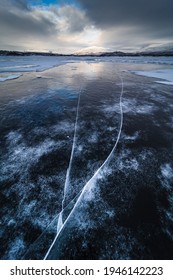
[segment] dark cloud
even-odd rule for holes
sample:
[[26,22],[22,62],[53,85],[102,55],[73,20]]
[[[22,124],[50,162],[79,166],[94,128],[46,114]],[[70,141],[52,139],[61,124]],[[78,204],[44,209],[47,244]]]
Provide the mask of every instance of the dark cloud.
[[8,11],[10,12],[5,13],[2,11],[0,11],[0,25],[1,35],[2,33],[5,35],[9,36],[13,34],[14,36],[18,34],[22,35],[23,33],[24,37],[28,37],[26,36],[36,35],[43,36],[49,33],[52,28],[54,27],[53,23],[48,20],[48,19],[41,16],[37,18],[29,14],[21,14],[17,15],[12,12]]
[[5,0],[0,0],[0,7],[3,8],[9,8],[7,9],[17,8],[21,10],[29,10],[28,3],[27,5],[27,0],[7,0],[3,1]]
[[168,37],[173,37],[173,17],[172,13],[173,9],[173,0],[148,0],[150,1],[142,0],[90,0],[92,1],[84,0],[77,0],[86,11],[89,17],[95,22],[96,26],[104,29],[110,27],[127,26],[138,27],[138,29],[144,30],[150,34],[153,33],[153,36],[157,37],[161,36]]
[[4,1],[0,0],[1,7],[0,12],[0,34],[2,39],[2,36],[11,37],[18,39],[18,36],[26,38],[28,37],[35,36],[39,37],[44,36],[49,34],[53,31],[55,31],[55,24],[49,19],[42,14],[37,13],[29,9],[27,5],[27,2],[23,0],[18,1],[16,0],[10,0]]
[[29,10],[29,8],[26,0],[12,0],[12,4],[18,8],[24,10]]

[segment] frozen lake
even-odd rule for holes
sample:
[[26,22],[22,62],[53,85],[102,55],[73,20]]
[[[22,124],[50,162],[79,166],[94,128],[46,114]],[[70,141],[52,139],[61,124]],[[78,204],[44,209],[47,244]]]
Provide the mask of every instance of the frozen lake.
[[86,57],[4,57],[0,56],[0,170],[1,213],[1,259],[173,259],[173,253],[173,101],[173,87],[172,83],[173,57],[110,57],[106,58]]

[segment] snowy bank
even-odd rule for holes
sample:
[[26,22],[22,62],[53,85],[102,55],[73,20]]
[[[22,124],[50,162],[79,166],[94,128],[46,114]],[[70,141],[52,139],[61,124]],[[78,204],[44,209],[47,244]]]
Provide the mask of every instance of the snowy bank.
[[169,85],[173,85],[173,69],[162,69],[164,70],[160,70],[144,71],[133,71],[134,74],[135,72],[135,74],[144,76],[156,78],[161,79],[163,79],[163,81],[160,81],[156,80],[157,83],[160,83]]

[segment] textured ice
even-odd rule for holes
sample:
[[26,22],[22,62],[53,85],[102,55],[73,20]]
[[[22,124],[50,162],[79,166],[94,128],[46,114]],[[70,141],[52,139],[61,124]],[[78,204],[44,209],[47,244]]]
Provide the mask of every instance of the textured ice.
[[57,228],[57,235],[63,226],[64,221],[63,218],[63,213],[65,205],[66,195],[68,194],[70,185],[70,176],[73,160],[74,155],[74,151],[76,147],[77,133],[78,124],[79,112],[80,102],[81,94],[81,90],[80,90],[78,95],[78,99],[76,112],[76,116],[74,128],[73,142],[71,152],[69,163],[66,173],[65,183],[64,186],[64,190],[62,202],[62,208],[59,216]]
[[95,131],[95,133],[93,133],[89,139],[90,142],[93,143],[97,143],[98,139],[98,135]]
[[161,174],[159,177],[162,186],[164,190],[167,195],[167,204],[165,208],[165,205],[161,205],[160,210],[161,213],[164,218],[162,218],[163,230],[169,237],[173,242],[173,232],[172,228],[173,216],[173,176],[173,169],[170,163],[163,163],[160,168]]
[[[22,90],[22,82],[27,85],[29,80],[33,80],[30,87],[32,96],[16,95],[13,100],[9,99],[6,107],[2,107],[2,130],[1,139],[2,155],[0,164],[1,174],[3,211],[1,233],[3,240],[2,257],[9,259],[38,259],[46,257],[52,259],[83,259],[91,257],[95,259],[148,259],[167,258],[172,256],[172,245],[173,195],[172,190],[173,180],[171,132],[171,89],[155,83],[142,83],[143,79],[137,79],[129,70],[139,69],[139,63],[143,63],[141,69],[154,69],[158,67],[150,64],[162,63],[163,58],[101,58],[94,64],[95,58],[90,57],[84,62],[78,64],[76,59],[70,61],[75,63],[46,71],[41,77],[51,77],[51,79],[32,79],[38,75],[33,73],[25,76],[21,83],[17,83],[15,91]],[[23,65],[25,70],[30,63],[32,72],[41,68],[39,61],[35,58],[29,63],[27,58]],[[80,104],[78,107],[79,80],[83,87]],[[16,93],[11,88],[11,83],[6,83],[7,87],[11,94]],[[13,65],[16,72],[17,61],[14,57]],[[53,65],[57,62],[49,61],[46,67]],[[171,63],[165,58],[165,65]],[[67,59],[63,58],[60,62],[64,63]],[[76,113],[79,106],[79,112],[78,118]],[[2,88],[6,85],[1,84]]]
[[[1,174],[0,178],[2,185],[9,181],[13,182],[12,188],[7,188],[3,193],[7,199],[10,199],[17,198],[18,203],[16,203],[11,212],[10,217],[7,210],[7,213],[4,217],[3,223],[7,223],[10,228],[13,226],[13,232],[15,237],[17,227],[18,228],[23,227],[23,225],[30,225],[29,229],[26,229],[30,235],[33,227],[39,234],[40,231],[45,229],[52,219],[52,214],[49,208],[50,206],[48,201],[54,201],[58,203],[57,194],[61,194],[60,190],[58,190],[61,183],[64,179],[62,171],[55,175],[37,175],[33,182],[32,176],[33,170],[38,163],[40,165],[40,158],[46,156],[59,149],[63,145],[63,141],[54,141],[50,139],[46,139],[42,141],[39,144],[30,146],[26,143],[25,139],[21,133],[17,131],[12,131],[6,136],[8,151],[6,156],[1,163]],[[18,242],[19,250],[16,249],[16,244],[11,243],[9,239],[9,246],[11,246],[11,250],[16,252],[14,258],[20,255],[20,246],[25,247],[26,245],[22,245]],[[32,132],[40,133],[40,131],[34,129]],[[13,215],[15,218],[15,224],[13,221]],[[11,252],[9,258],[14,255]],[[28,234],[24,231],[24,235]],[[12,234],[10,238],[14,238]]]
[[[39,159],[42,156],[47,153],[48,153],[54,149],[59,145],[53,141],[49,139],[45,140],[41,145],[37,145],[36,147],[27,147],[22,138],[22,135],[18,132],[10,132],[7,136],[7,140],[9,143],[9,156],[7,160],[3,162],[2,168],[2,172],[3,176],[10,176],[8,175],[9,173],[12,177],[16,172],[22,175],[23,171],[29,168],[29,167],[32,163],[36,163]],[[3,178],[2,176],[1,179]]]
[[138,170],[139,166],[139,164],[137,160],[135,159],[129,159],[131,160],[126,159],[124,163],[120,162],[119,166],[119,170],[131,169]]
[[173,179],[173,169],[172,169],[170,164],[168,163],[167,163],[161,166],[161,172],[163,177],[167,179]]
[[140,133],[141,132],[137,131],[132,135],[126,135],[124,132],[122,136],[124,139],[124,140],[131,141],[135,141],[136,140],[140,137]]
[[173,168],[172,168],[170,163],[166,163],[160,166],[162,167],[160,167],[161,173],[161,177],[160,175],[162,185],[163,187],[169,190],[170,189],[172,189],[173,179]]
[[150,113],[152,113],[156,110],[156,106],[152,104],[148,103],[143,104],[137,103],[137,101],[133,98],[134,99],[129,99],[125,98],[123,102],[123,107],[124,113],[137,114],[146,114],[146,115]]
[[118,156],[117,161],[117,169],[122,171],[123,172],[127,172],[127,170],[136,170],[136,171],[138,170],[140,165],[137,158],[134,158],[130,151],[131,150],[123,150],[123,152]]
[[[131,56],[125,57],[120,57],[116,56],[114,57],[104,57],[94,60],[101,62],[105,61],[113,63],[130,64],[147,64],[164,65],[173,65],[173,60],[172,56],[164,57],[159,56],[153,57],[147,56],[149,57],[144,56],[146,57],[141,56],[139,57],[129,57]],[[92,60],[92,58],[89,59]],[[126,72],[126,70],[123,71]]]
[[169,85],[173,85],[173,69],[161,69],[163,70],[147,71],[135,71],[134,73],[139,75],[143,75],[144,76],[157,78],[162,79],[167,81],[160,81],[156,80],[156,82]]
[[25,247],[23,239],[19,237],[18,237],[11,243],[13,244],[9,244],[11,248],[10,249],[7,255],[7,256],[4,257],[7,259],[13,260],[18,258],[18,255],[22,253]]
[[[54,246],[55,248],[59,236],[64,229],[68,223],[69,220],[73,219],[73,215],[77,216],[73,213],[76,213],[76,209],[82,204],[82,200],[89,202],[91,200],[94,189],[95,190],[97,183],[100,178],[100,174],[112,157],[117,147],[121,135],[123,124],[123,116],[122,101],[124,89],[124,86],[122,77],[120,75],[121,83],[121,88],[119,101],[120,117],[120,124],[117,138],[113,147],[110,153],[103,163],[102,164],[96,171],[89,181],[84,185],[82,190],[75,204],[70,213],[67,217],[63,223],[61,219],[61,214],[59,221],[57,234],[46,255],[45,254],[45,259],[49,258],[49,257],[52,253],[52,249],[54,252]],[[72,148],[70,160],[69,165],[67,172],[64,190],[64,196],[68,190],[70,184],[69,179],[71,177],[69,177],[71,169],[71,165],[73,158],[74,147],[75,147],[78,118],[80,102],[80,98],[81,96],[79,92],[78,104],[77,105],[76,117],[74,135]],[[79,212],[78,210],[77,215],[79,215],[80,211]],[[62,207],[63,205],[64,200],[63,198]],[[62,209],[63,211],[63,206]]]
[[[47,69],[61,65],[66,63],[67,62],[67,59],[58,57],[59,58],[51,57],[36,56],[22,57],[14,57],[8,56],[10,57],[5,57],[5,61],[3,56],[0,57],[1,67],[0,72],[24,72],[39,71],[43,71]],[[73,59],[68,59],[68,60],[72,60]]]
[[20,77],[21,76],[23,75],[21,74],[17,74],[15,75],[11,75],[0,77],[0,82],[4,82],[4,81],[16,79]]
[[103,105],[102,108],[103,112],[104,111],[106,115],[113,115],[116,113],[114,112],[119,112],[119,108],[118,104],[113,104],[115,105]]
[[155,109],[153,105],[149,105],[147,104],[145,105],[137,106],[136,111],[138,114],[147,114],[152,113],[154,109]]

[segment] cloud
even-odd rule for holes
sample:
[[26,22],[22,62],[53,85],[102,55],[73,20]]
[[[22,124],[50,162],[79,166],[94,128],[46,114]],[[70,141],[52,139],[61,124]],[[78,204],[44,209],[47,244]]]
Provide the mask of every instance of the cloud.
[[[157,46],[157,44],[161,44],[161,46],[164,42],[164,40],[159,38],[160,39],[153,38],[153,36],[150,37],[148,33],[146,35],[144,30],[143,32],[137,28],[139,27],[130,27],[132,26],[126,27],[122,26],[124,27],[119,26],[118,28],[107,28],[106,30],[102,30],[102,32],[100,37],[100,41],[101,41],[103,46],[112,50],[117,50],[122,51],[120,50],[127,51],[142,51],[149,47],[154,42]],[[166,40],[165,44],[168,41]]]
[[22,10],[29,10],[28,5],[26,0],[13,0],[11,1],[7,0],[10,2],[14,3],[14,5],[18,8]]
[[[110,48],[109,50],[138,49],[155,44],[166,44],[171,42],[173,38],[173,18],[172,16],[173,4],[172,0],[151,0],[146,3],[146,0],[77,0],[45,1],[39,0],[35,1],[27,0],[0,0],[0,48],[6,49],[11,49],[26,50],[30,49],[37,50],[51,50],[65,53],[69,53],[85,47],[89,47],[93,46]],[[74,5],[77,1],[79,5]]]
[[85,12],[73,6],[68,5],[64,5],[60,7],[52,6],[51,9],[52,12],[57,15],[59,22],[61,23],[60,26],[63,30],[62,31],[70,32],[74,33],[78,32],[82,32],[83,30],[89,26],[91,26],[91,23],[87,17]]
[[21,10],[29,10],[28,5],[26,0],[9,0],[3,1],[5,0],[0,0],[0,4],[1,8],[5,7],[5,8],[9,7],[7,8],[13,8],[15,7],[20,9]]
[[151,34],[155,37],[173,37],[173,28],[172,30],[173,22],[173,18],[172,14],[173,8],[173,0],[151,0],[149,1],[143,0],[94,0],[90,1],[86,0],[77,0],[85,10],[88,16],[99,28],[106,29],[112,28],[114,26],[115,28],[122,27],[129,27],[129,26],[134,28],[138,27],[138,29],[146,33]]
[[95,42],[94,40],[97,36],[96,31],[92,25],[92,22],[87,17],[85,12],[78,7],[71,5],[64,4],[60,6],[56,5],[40,6],[29,6],[27,1],[21,0],[20,1],[10,0],[4,1],[0,0],[1,7],[0,14],[0,26],[1,48],[24,50],[32,49],[35,50],[53,50],[65,53],[76,51],[76,48],[82,48]]
[[[0,12],[0,30],[1,38],[6,37],[7,39],[12,38],[17,40],[19,35],[19,37],[23,37],[23,39],[27,39],[27,37],[36,36],[40,36],[38,37],[44,36],[50,33],[50,31],[56,30],[55,29],[55,25],[49,18],[44,15],[44,13],[38,13],[35,11],[30,10],[27,6],[27,5],[26,1],[20,0],[21,1],[8,0],[8,1],[2,4]],[[0,0],[0,5],[2,1]]]

